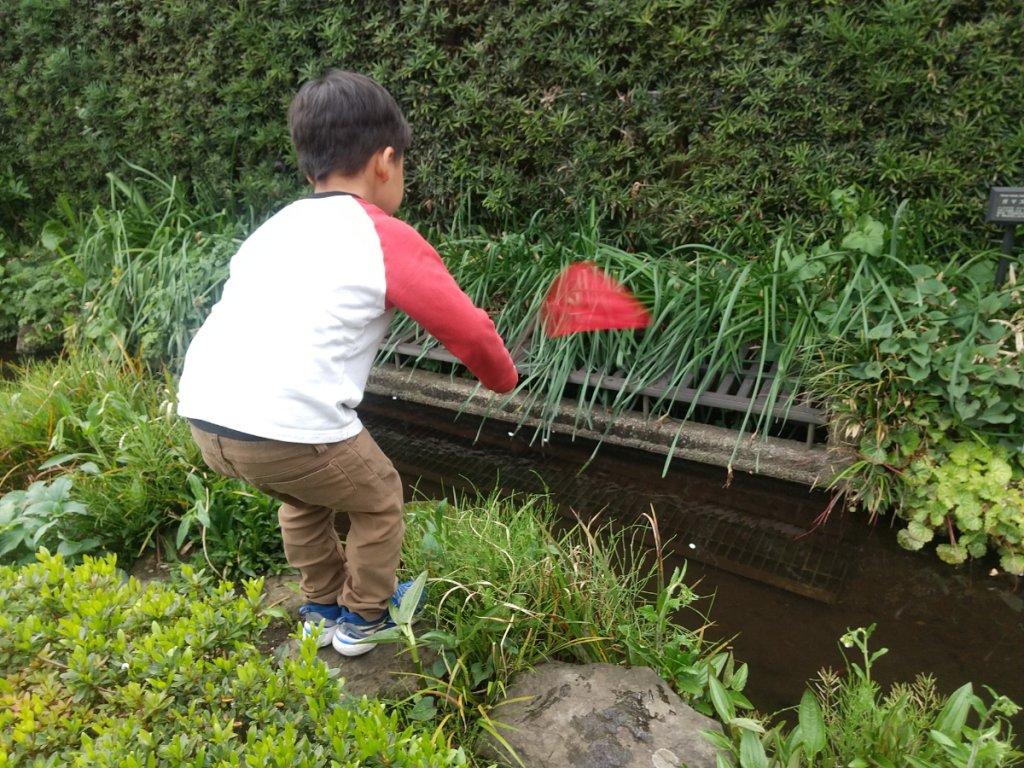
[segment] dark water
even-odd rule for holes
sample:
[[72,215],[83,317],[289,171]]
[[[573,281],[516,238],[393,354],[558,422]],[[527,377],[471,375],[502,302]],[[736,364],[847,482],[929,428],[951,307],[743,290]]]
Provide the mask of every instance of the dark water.
[[[1024,593],[1018,578],[991,574],[994,563],[976,563],[953,569],[928,552],[912,553],[900,549],[886,520],[871,526],[864,515],[836,512],[812,533],[813,521],[825,510],[830,497],[798,485],[745,475],[735,477],[727,488],[724,469],[677,461],[663,479],[661,457],[604,445],[583,472],[594,445],[557,438],[542,448],[530,445],[532,431],[510,436],[510,425],[475,419],[417,405],[370,396],[363,410],[364,421],[407,480],[422,495],[437,494],[441,488],[472,487],[527,491],[549,490],[557,501],[584,516],[601,512],[606,517],[630,523],[653,508],[664,536],[673,536],[674,563],[686,562],[688,580],[704,598],[697,607],[712,618],[711,638],[730,640],[736,657],[752,667],[746,692],[760,712],[770,713],[797,704],[806,684],[823,668],[843,669],[838,639],[847,629],[878,624],[870,645],[890,651],[876,662],[872,674],[883,685],[930,673],[945,694],[970,681],[980,694],[984,684],[1024,705]],[[1018,734],[1024,726],[1024,717],[1013,721]]]

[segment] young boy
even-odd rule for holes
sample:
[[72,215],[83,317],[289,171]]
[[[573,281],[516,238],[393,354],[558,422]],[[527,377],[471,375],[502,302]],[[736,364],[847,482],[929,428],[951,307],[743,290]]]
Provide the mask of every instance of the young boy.
[[[397,605],[411,582],[395,583],[403,535],[403,486],[393,466],[361,424],[357,412],[371,367],[395,309],[403,310],[454,354],[485,386],[496,392],[510,392],[518,382],[517,369],[489,317],[458,287],[436,252],[414,229],[392,217],[404,197],[403,162],[412,135],[396,102],[382,86],[360,74],[335,69],[301,87],[289,108],[289,126],[299,165],[314,193],[283,208],[248,237],[232,260],[223,293],[188,348],[179,387],[178,412],[190,421],[194,438],[211,470],[246,481],[282,502],[278,514],[286,558],[300,573],[301,590],[307,602],[299,611],[305,632],[344,655],[360,655],[374,648],[373,635],[391,626],[388,605]],[[348,515],[349,533],[343,545],[333,525],[336,513]]]

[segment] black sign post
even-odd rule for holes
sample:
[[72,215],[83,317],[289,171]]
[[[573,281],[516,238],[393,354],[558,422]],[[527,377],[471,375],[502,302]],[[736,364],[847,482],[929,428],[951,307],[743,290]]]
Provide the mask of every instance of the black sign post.
[[1000,287],[1005,280],[1009,259],[1013,251],[1016,226],[1024,223],[1024,187],[991,187],[986,216],[986,222],[1002,224],[1004,228],[1004,233],[1000,260],[997,267],[995,279],[996,287]]

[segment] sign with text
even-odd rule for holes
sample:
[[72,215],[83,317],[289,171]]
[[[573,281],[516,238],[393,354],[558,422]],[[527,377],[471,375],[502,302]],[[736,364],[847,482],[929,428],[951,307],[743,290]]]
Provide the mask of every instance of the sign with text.
[[990,223],[1015,224],[1024,223],[1024,187],[992,187],[990,193],[986,217],[986,221]]

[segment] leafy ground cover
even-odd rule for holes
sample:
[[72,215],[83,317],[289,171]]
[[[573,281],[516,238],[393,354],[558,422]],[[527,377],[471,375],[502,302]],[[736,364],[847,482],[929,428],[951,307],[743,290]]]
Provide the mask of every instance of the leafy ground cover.
[[120,572],[112,555],[71,569],[61,557],[43,554],[37,563],[19,568],[0,567],[3,637],[0,641],[0,765],[144,766],[148,765],[239,766],[440,766],[465,764],[465,754],[428,730],[404,724],[380,701],[347,697],[337,679],[317,660],[313,643],[304,644],[300,657],[275,664],[254,645],[271,619],[260,604],[261,581],[246,581],[239,594],[226,582],[214,584],[197,572],[184,567],[174,584],[144,586]]
[[721,766],[912,765],[998,767],[1021,763],[1007,719],[1017,711],[1015,704],[991,691],[983,698],[967,684],[947,698],[937,694],[928,678],[884,692],[871,679],[871,665],[885,650],[869,651],[870,629],[851,630],[841,642],[863,656],[846,661],[845,675],[826,671],[798,704],[799,724],[793,729],[753,710],[741,692],[749,673],[723,648],[706,644],[702,632],[681,628],[674,618],[696,598],[678,571],[670,576],[641,566],[627,553],[638,551],[629,533],[576,529],[557,535],[550,526],[550,509],[541,497],[500,501],[492,497],[414,504],[406,552],[412,567],[427,566],[416,582],[428,590],[427,618],[412,631],[399,605],[396,637],[414,655],[425,646],[439,652],[429,668],[420,663],[416,691],[397,699],[348,696],[344,684],[317,657],[313,642],[298,642],[298,655],[275,660],[259,650],[270,623],[287,621],[264,606],[261,578],[232,585],[186,565],[173,571],[169,581],[144,584],[120,570],[114,557],[86,558],[77,567],[43,550],[34,563],[0,569],[0,765],[385,766],[481,765],[474,749],[481,735],[497,732],[500,699],[511,676],[546,659],[648,663],[693,705],[718,717],[726,730],[715,738]]
[[260,637],[275,617],[261,605],[261,580],[247,580],[237,589],[184,565],[167,585],[126,579],[112,555],[71,567],[63,557],[42,552],[35,563],[0,567],[0,596],[5,607],[0,644],[0,743],[14,766],[59,757],[69,764],[146,765],[152,754],[159,764],[232,765],[242,750],[252,765],[426,765],[473,764],[472,743],[482,732],[495,732],[493,710],[511,677],[547,658],[622,663],[657,640],[660,653],[648,656],[695,707],[711,712],[706,688],[712,676],[736,707],[751,708],[741,692],[747,672],[733,663],[730,652],[675,623],[674,615],[697,599],[678,574],[657,574],[654,589],[663,589],[658,611],[645,608],[652,571],[635,557],[636,542],[621,538],[638,532],[604,535],[585,527],[554,533],[552,506],[542,497],[512,501],[488,497],[450,503],[419,503],[410,510],[406,566],[426,568],[417,584],[428,586],[430,626],[407,635],[410,652],[426,646],[436,650],[438,662],[419,671],[420,691],[402,701],[353,700],[321,663],[311,643],[280,668],[258,653]]
[[169,557],[194,555],[224,578],[271,573],[282,567],[274,501],[237,481],[209,473],[192,441],[187,424],[173,413],[173,389],[167,379],[155,375],[136,360],[110,357],[95,350],[27,363],[12,380],[0,382],[0,528],[0,551],[7,562],[30,562],[40,545],[64,554],[101,551],[114,553],[131,563],[149,546]]

